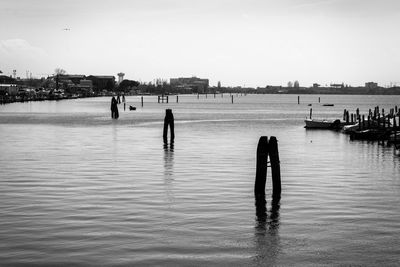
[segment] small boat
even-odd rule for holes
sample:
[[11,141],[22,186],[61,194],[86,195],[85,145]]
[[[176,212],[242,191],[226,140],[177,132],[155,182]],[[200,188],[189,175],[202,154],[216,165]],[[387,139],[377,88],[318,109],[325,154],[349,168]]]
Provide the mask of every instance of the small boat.
[[321,105],[323,106],[334,106],[334,104],[333,104],[326,103],[326,104]]
[[129,110],[136,110],[136,107],[130,106],[129,105]]
[[351,133],[350,136],[351,140],[368,140],[372,141],[379,140],[383,140],[387,139],[387,131],[386,131],[382,129],[368,129],[366,130],[356,131]]
[[304,128],[311,129],[340,129],[342,126],[343,128],[343,123],[340,122],[340,120],[328,120],[322,119],[324,120],[312,119],[306,119],[305,121],[305,125],[306,124]]

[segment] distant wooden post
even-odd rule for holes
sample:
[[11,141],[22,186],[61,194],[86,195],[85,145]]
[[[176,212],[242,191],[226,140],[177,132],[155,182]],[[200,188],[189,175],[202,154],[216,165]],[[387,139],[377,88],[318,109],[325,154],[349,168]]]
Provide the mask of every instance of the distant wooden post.
[[166,103],[170,102],[169,101],[169,96],[166,96]]
[[170,143],[173,143],[174,141],[175,136],[174,131],[174,117],[171,109],[166,109],[166,115],[164,120],[163,137],[164,143],[167,143],[168,129],[168,124],[170,128]]
[[177,94],[176,99],[176,103],[180,102],[179,101],[179,96]]
[[371,125],[370,119],[371,121],[371,115],[369,115],[368,118],[367,125],[369,129]]
[[356,111],[356,119],[354,119],[358,121],[360,117],[359,108],[357,108]]
[[343,117],[343,121],[346,121],[346,109],[344,109]]
[[142,95],[141,98],[141,105],[143,108],[143,101],[144,103],[143,99],[144,100]]
[[312,108],[310,108],[310,119],[312,119]]
[[271,136],[269,143],[267,136],[261,136],[258,144],[257,151],[256,174],[255,185],[254,190],[256,197],[265,196],[265,187],[267,174],[268,160],[269,155],[271,165],[272,183],[273,188],[272,189],[273,194],[272,195],[273,199],[279,200],[281,195],[281,182],[280,165],[278,148],[277,141],[276,137]]
[[300,96],[298,96],[298,104],[300,104]]
[[233,95],[231,95],[231,101],[233,105]]
[[158,96],[158,103],[160,103],[160,96]]
[[377,119],[378,118],[377,122],[378,126],[379,129],[380,127],[380,122],[381,124],[380,119],[380,114],[378,113],[377,117],[378,115]]
[[214,98],[216,98],[216,93],[214,91]]
[[363,129],[367,128],[365,126],[365,115],[362,115],[362,125]]
[[318,99],[318,103],[320,103],[320,96]]
[[199,92],[197,95],[197,99],[199,99]]

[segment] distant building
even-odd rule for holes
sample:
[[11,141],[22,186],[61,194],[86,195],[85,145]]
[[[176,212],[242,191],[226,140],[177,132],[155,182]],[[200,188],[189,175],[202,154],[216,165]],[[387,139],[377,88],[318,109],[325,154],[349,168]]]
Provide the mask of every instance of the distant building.
[[91,80],[93,85],[93,89],[94,91],[111,90],[114,88],[115,84],[115,77],[113,76],[97,76],[91,75],[85,78],[88,80]]
[[344,84],[342,83],[340,84],[330,84],[331,89],[332,88],[336,88],[336,89],[340,88],[344,88]]
[[18,90],[18,88],[16,84],[16,80],[8,76],[4,75],[0,75],[0,95],[6,95],[4,94],[13,95],[17,94]]
[[378,83],[372,82],[369,82],[365,83],[365,88],[368,89],[377,89],[378,87]]
[[201,93],[207,92],[207,90],[209,86],[209,80],[207,79],[203,79],[195,77],[192,77],[188,78],[171,78],[170,80],[170,84],[172,87],[185,89],[189,89],[194,92]]
[[0,84],[0,95],[7,95],[5,94],[12,95],[16,95],[18,92],[18,88],[16,84]]
[[74,84],[79,84],[82,79],[85,79],[85,75],[75,75],[77,74],[73,75],[68,74],[66,75],[60,75],[60,80],[68,80],[72,82]]
[[15,79],[9,76],[5,75],[0,75],[0,84],[13,84],[17,81]]

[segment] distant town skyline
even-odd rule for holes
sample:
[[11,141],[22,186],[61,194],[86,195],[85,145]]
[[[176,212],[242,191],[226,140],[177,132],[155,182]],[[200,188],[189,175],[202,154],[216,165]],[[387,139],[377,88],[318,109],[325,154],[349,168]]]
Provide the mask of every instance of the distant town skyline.
[[6,75],[12,75],[13,69],[17,70],[17,76],[24,78],[28,72],[34,77],[45,77],[53,73],[55,68],[62,68],[72,74],[115,75],[120,72],[125,73],[125,78],[147,82],[160,78],[164,79],[193,76],[210,79],[210,86],[216,86],[220,80],[223,86],[237,86],[264,87],[268,85],[282,85],[298,80],[301,86],[310,86],[314,83],[322,84],[341,83],[357,86],[373,81],[382,86],[400,84],[399,66],[400,62],[400,37],[397,29],[400,24],[400,2],[396,0],[287,0],[283,1],[261,0],[242,1],[238,0],[205,0],[201,1],[187,0],[82,0],[57,1],[51,0],[1,0],[0,5],[0,70]]

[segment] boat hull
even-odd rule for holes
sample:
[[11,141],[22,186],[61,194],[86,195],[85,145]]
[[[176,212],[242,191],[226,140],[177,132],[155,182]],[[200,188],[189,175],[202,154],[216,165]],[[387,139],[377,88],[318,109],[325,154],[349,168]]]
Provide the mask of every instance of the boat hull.
[[322,120],[306,119],[305,122],[305,128],[310,129],[339,129],[344,126],[343,125],[339,120]]

